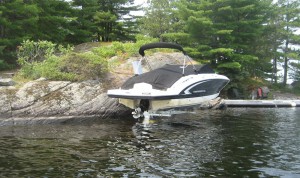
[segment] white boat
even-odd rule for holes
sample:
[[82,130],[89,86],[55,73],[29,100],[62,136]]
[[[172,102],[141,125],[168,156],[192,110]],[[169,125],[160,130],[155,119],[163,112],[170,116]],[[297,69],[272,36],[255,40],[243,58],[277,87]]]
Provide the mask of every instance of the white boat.
[[[139,52],[142,58],[134,63],[135,76],[130,78],[118,89],[107,90],[108,97],[119,98],[119,103],[136,110],[132,114],[136,118],[143,116],[147,114],[155,115],[161,111],[184,108],[194,106],[201,105],[201,103],[214,99],[219,95],[221,90],[222,90],[230,80],[225,76],[217,74],[207,65],[193,65],[189,57],[180,45],[169,43],[152,43],[144,45],[140,48]],[[144,51],[148,49],[152,49],[154,48],[170,48],[177,49],[183,52],[183,56],[182,65],[165,65],[161,67],[145,73],[141,73],[141,66],[143,60],[147,61]],[[189,61],[190,65],[186,65]]]

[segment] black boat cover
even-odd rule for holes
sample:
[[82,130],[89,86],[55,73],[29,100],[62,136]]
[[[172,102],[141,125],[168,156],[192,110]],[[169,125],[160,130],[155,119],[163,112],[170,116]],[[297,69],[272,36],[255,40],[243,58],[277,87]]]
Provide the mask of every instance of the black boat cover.
[[[155,69],[149,72],[134,76],[130,78],[123,84],[121,88],[124,89],[129,89],[133,88],[133,85],[137,83],[146,83],[151,84],[154,89],[164,90],[171,87],[173,84],[183,76],[182,71],[182,65],[164,65],[163,67]],[[196,71],[194,70],[192,65],[190,65],[185,68],[184,76],[185,75],[198,74],[203,73],[201,74],[208,73],[214,73],[213,69],[211,68],[207,65],[195,65],[196,69]]]

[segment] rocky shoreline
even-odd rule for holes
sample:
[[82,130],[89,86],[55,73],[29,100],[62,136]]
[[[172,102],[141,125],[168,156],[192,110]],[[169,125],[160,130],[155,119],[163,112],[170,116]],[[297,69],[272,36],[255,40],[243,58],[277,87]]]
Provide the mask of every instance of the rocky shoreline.
[[[45,124],[53,122],[67,122],[76,119],[91,119],[126,118],[132,118],[131,114],[132,110],[118,103],[118,99],[110,98],[106,95],[106,90],[99,81],[70,82],[66,81],[48,81],[44,79],[38,79],[40,80],[31,81],[19,88],[13,87],[0,87],[0,125],[32,124]],[[205,109],[210,108],[217,109],[218,104],[221,103],[221,99],[218,98],[210,102],[200,105],[200,109]]]
[[300,96],[290,93],[283,93],[278,91],[274,91],[276,92],[273,92],[273,99],[276,100],[300,100]]
[[[33,81],[31,81],[18,88],[14,86],[0,86],[0,125],[30,124],[37,123],[46,124],[54,121],[59,122],[66,122],[73,119],[81,118],[97,119],[120,118],[131,118],[131,109],[119,104],[117,99],[109,98],[106,94],[107,90],[104,85],[108,85],[95,80],[80,82],[58,81],[49,81],[45,79],[40,79]],[[200,106],[200,109],[219,109],[223,101],[219,98],[218,98],[208,103],[205,103]],[[274,99],[300,99],[300,97],[295,95],[276,92],[273,95]]]
[[71,82],[65,81],[48,81],[44,79],[31,81],[19,88],[14,87],[12,86],[0,87],[0,118],[2,122],[13,122],[12,119],[28,118],[25,120],[33,120],[33,118],[50,118],[57,119],[61,118],[84,117],[92,117],[105,118],[118,117],[130,114],[127,108],[119,104],[116,99],[110,98],[106,95],[106,92],[101,83],[98,81]]
[[[92,80],[80,82],[60,81],[50,81],[43,78],[25,83],[21,86],[15,85],[15,82],[10,78],[14,75],[10,72],[9,76],[0,77],[0,125],[14,124],[18,123],[49,122],[52,120],[58,120],[62,121],[74,118],[94,118],[99,119],[127,117],[131,118],[131,109],[119,104],[117,99],[109,98],[106,93],[107,89],[112,88],[117,88],[127,79],[133,74],[131,62],[140,59],[137,57],[132,57],[127,60],[111,71],[102,81],[98,80]],[[153,69],[158,67],[167,63],[178,63],[183,54],[179,53],[157,53],[148,58],[148,59]],[[143,71],[147,71],[148,69],[144,67]]]
[[[131,118],[131,109],[119,104],[117,99],[109,98],[106,93],[108,88],[117,88],[129,77],[133,75],[131,71],[131,62],[138,58],[132,58],[107,75],[103,81],[96,80],[92,80],[80,82],[60,81],[51,81],[42,78],[40,79],[28,82],[21,86],[15,84],[15,82],[10,78],[0,79],[0,125],[30,124],[37,123],[45,124],[57,121],[61,123],[80,118],[94,119],[123,118]],[[178,53],[172,53],[170,54],[155,54],[152,58],[148,59],[153,67],[154,68],[163,65],[162,61],[166,61],[166,63],[174,63],[178,62]],[[200,106],[200,109],[218,109],[222,100],[219,97],[215,100]],[[273,99],[300,99],[300,97],[292,94],[287,94],[276,92],[274,92]],[[147,69],[143,69],[143,71],[147,71]]]

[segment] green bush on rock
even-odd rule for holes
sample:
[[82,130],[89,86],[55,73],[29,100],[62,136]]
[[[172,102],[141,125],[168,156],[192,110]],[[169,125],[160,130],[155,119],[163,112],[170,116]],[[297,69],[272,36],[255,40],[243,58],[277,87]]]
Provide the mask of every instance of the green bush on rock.
[[5,60],[0,60],[0,71],[3,70],[11,68],[9,67],[11,66],[4,61]]
[[74,81],[79,81],[91,79],[101,79],[108,71],[108,63],[106,59],[99,56],[91,52],[87,52],[85,53],[71,53],[67,55],[62,57],[62,61],[60,66],[58,67],[61,72],[65,74],[72,74],[69,79],[69,80]]
[[51,42],[45,41],[40,41],[36,42],[30,41],[24,41],[20,47],[18,51],[18,61],[21,66],[19,73],[17,74],[25,78],[36,79],[42,77],[52,80],[57,80],[80,81],[90,79],[97,79],[101,77],[108,70],[107,63],[106,59],[91,52],[79,53],[71,52],[71,47],[66,48],[57,45]]
[[[109,70],[119,64],[123,60],[127,60],[130,56],[137,55],[139,47],[144,44],[157,41],[157,39],[140,36],[137,36],[137,43],[129,42],[130,43],[113,42],[109,44],[100,44],[100,47],[96,47],[86,52],[74,52],[72,47],[64,47],[48,41],[40,41],[36,42],[27,40],[22,43],[18,50],[18,62],[21,68],[17,75],[21,78],[32,79],[37,79],[42,77],[53,80],[82,81],[92,79],[102,79]],[[116,60],[109,60],[112,56],[117,56]]]

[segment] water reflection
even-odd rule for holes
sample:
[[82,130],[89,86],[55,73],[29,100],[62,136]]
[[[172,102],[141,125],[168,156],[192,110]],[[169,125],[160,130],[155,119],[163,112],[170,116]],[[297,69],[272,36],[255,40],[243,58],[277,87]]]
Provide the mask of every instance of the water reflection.
[[285,177],[300,177],[300,136],[300,126],[299,109],[287,109],[283,108],[277,109],[240,109],[228,109],[224,111],[215,111],[201,110],[193,114],[185,114],[177,115],[171,118],[156,118],[146,125],[140,121],[136,121],[130,118],[105,120],[94,120],[89,122],[85,119],[83,123],[79,122],[70,122],[62,124],[24,126],[9,126],[1,127],[0,134],[0,177],[142,177],[268,177],[272,176]]

